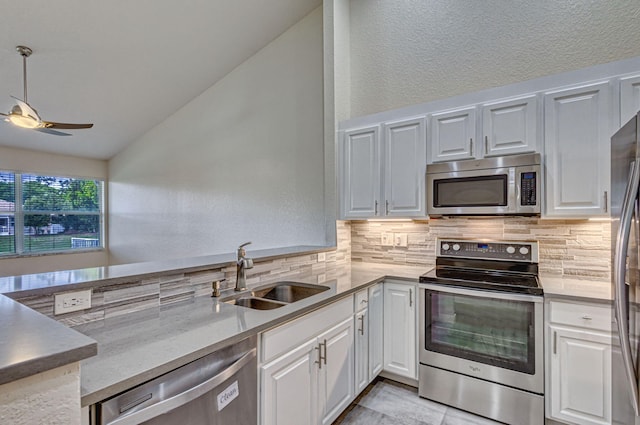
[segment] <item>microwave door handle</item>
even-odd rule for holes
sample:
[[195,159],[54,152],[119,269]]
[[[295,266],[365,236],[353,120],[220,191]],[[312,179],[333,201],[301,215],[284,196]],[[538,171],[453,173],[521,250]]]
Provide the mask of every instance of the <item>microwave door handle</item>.
[[515,168],[509,168],[508,173],[509,178],[508,207],[509,212],[514,213],[518,212],[518,202],[520,197],[519,190],[519,186],[516,178],[518,174]]
[[627,301],[624,296],[625,288],[626,262],[630,230],[635,203],[637,202],[640,168],[640,163],[634,161],[631,165],[631,171],[625,193],[617,234],[613,268],[615,311],[617,326],[620,338],[622,356],[629,388],[632,404],[637,417],[639,413],[637,374],[634,366],[630,342],[629,329],[627,321],[628,313]]

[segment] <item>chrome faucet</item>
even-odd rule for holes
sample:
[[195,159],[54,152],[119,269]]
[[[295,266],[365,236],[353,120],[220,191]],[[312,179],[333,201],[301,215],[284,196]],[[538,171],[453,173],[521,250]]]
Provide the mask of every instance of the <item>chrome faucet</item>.
[[246,253],[244,247],[252,243],[251,242],[247,242],[240,245],[237,250],[236,277],[236,282],[235,291],[242,291],[247,289],[246,284],[246,269],[251,269],[253,266],[253,260],[245,257]]

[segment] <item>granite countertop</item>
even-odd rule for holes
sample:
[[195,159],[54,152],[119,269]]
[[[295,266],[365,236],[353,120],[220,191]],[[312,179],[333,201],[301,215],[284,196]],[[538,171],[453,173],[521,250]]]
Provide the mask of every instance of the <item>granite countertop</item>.
[[614,298],[611,289],[611,283],[608,281],[595,281],[573,278],[550,276],[541,276],[540,281],[542,285],[545,297],[564,298],[578,301],[595,302],[609,302]]
[[97,346],[96,341],[69,328],[5,296],[0,294],[0,360],[0,384],[4,384],[94,356],[97,352]]
[[[365,287],[388,278],[397,278],[417,282],[419,276],[427,271],[425,267],[415,267],[358,263],[353,263],[349,266],[324,268],[312,273],[302,273],[296,276],[287,276],[287,280],[329,286],[329,290],[298,302],[273,310],[254,310],[227,304],[208,297],[197,297],[191,300],[155,309],[151,309],[86,324],[73,328],[98,342],[98,355],[84,360],[81,364],[81,386],[82,406],[90,405],[172,370],[227,345],[300,316]],[[233,294],[233,290],[223,292],[221,298]],[[262,281],[257,287],[268,284]]]

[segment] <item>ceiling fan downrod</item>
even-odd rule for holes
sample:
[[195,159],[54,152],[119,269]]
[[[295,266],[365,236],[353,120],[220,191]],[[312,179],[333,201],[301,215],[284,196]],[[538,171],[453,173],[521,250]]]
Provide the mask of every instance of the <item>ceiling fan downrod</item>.
[[24,97],[23,101],[28,104],[27,95],[27,58],[33,53],[32,49],[26,46],[17,46],[16,51],[22,56],[23,60],[23,77],[24,93]]

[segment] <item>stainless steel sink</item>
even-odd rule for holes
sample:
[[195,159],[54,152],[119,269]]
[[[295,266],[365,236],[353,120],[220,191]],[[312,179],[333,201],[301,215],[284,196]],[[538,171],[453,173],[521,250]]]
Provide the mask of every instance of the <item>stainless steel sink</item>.
[[249,308],[260,310],[269,310],[281,307],[287,304],[254,297],[244,297],[237,298],[233,298],[223,301],[227,303]]
[[271,300],[275,300],[288,303],[292,303],[301,300],[328,290],[329,288],[325,286],[312,285],[293,282],[279,282],[277,285],[253,291],[254,296]]
[[326,286],[286,281],[282,281],[274,284],[255,289],[248,293],[239,294],[221,299],[222,302],[258,310],[268,310],[278,308],[310,297],[323,292],[331,288]]

